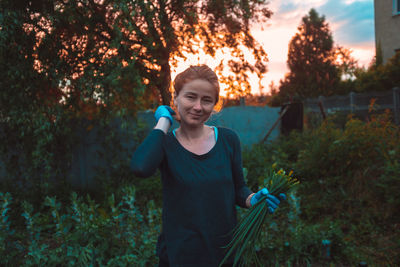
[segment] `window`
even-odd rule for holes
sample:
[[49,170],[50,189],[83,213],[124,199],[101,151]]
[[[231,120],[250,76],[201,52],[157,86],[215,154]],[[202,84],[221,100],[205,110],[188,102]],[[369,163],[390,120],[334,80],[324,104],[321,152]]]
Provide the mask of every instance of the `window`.
[[400,15],[400,0],[393,0],[393,15]]

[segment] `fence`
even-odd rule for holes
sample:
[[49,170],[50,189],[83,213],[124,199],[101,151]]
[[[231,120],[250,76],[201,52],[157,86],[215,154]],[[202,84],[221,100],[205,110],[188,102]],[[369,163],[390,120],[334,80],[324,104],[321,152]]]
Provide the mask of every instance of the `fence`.
[[396,87],[390,91],[362,93],[357,93],[351,92],[349,95],[326,97],[321,96],[318,98],[304,100],[304,105],[307,112],[321,113],[321,105],[324,112],[330,114],[340,111],[347,113],[357,114],[363,116],[367,116],[371,101],[374,101],[374,106],[375,110],[380,111],[388,109],[392,112],[394,121],[398,126],[400,123],[400,88]]
[[[134,142],[134,137],[132,132],[122,126],[123,123],[131,123],[132,127],[137,127],[133,121],[115,121],[107,126],[116,130],[115,135],[119,143],[115,144],[118,148],[116,153],[109,150],[106,145],[110,145],[101,133],[101,127],[95,125],[89,128],[86,122],[78,122],[75,130],[79,138],[72,150],[72,160],[69,172],[67,176],[68,182],[77,188],[84,189],[92,189],[96,188],[96,175],[98,175],[100,169],[112,169],[107,165],[111,163],[111,158],[119,161],[129,162],[133,150],[138,144]],[[231,128],[237,133],[243,146],[248,146],[261,141],[276,121],[279,116],[280,108],[240,106],[226,108],[219,112],[211,116],[207,124]],[[142,112],[138,112],[138,119],[145,135],[152,129],[155,124],[154,116],[152,111],[146,111]],[[0,179],[7,177],[7,173],[4,163],[0,161]],[[279,125],[271,133],[267,140],[272,140],[279,136]],[[178,124],[174,122],[171,129],[177,128]],[[4,154],[4,159],[8,156]],[[24,160],[21,156],[20,160]]]
[[[272,108],[267,106],[263,107],[259,106],[233,106],[222,109],[220,112],[212,115],[206,123],[208,125],[220,126],[229,128],[235,131],[238,135],[243,146],[248,146],[260,142],[271,128],[278,118],[280,112],[280,108]],[[140,121],[148,127],[148,131],[155,125],[155,121],[153,117],[153,113],[150,111],[145,112],[139,112],[138,116]],[[271,141],[278,137],[280,133],[280,128],[279,125],[273,129],[267,140]],[[178,123],[174,122],[170,129],[173,129],[179,127]]]
[[[248,146],[260,142],[279,116],[280,108],[242,106],[241,106],[238,106],[226,108],[210,117],[206,124],[231,128],[237,133],[243,146]],[[75,156],[71,168],[70,182],[75,186],[81,188],[90,188],[94,187],[96,172],[100,166],[107,166],[107,162],[102,155],[106,153],[102,145],[101,137],[96,135],[96,129],[94,128],[88,133],[81,133],[82,140],[74,150]],[[154,113],[151,111],[138,112],[138,120],[144,128],[145,133],[149,133],[155,124]],[[129,137],[129,133],[124,132],[123,128],[120,132],[121,137],[122,147],[129,150],[137,145],[132,142],[134,136]],[[279,127],[275,127],[267,140],[273,140],[279,136]],[[170,130],[180,127],[175,120]],[[118,128],[118,123],[114,126]],[[119,155],[114,156],[119,158]]]

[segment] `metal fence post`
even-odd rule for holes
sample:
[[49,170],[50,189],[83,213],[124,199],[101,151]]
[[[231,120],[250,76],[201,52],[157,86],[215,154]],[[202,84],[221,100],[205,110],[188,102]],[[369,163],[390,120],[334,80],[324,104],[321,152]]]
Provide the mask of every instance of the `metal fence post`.
[[395,124],[399,125],[400,123],[400,89],[399,87],[395,87],[392,89],[393,93],[393,108],[394,114]]
[[319,96],[318,98],[319,102],[318,100],[318,105],[320,109],[321,114],[324,121],[326,119],[326,115],[324,107],[324,103],[325,97],[323,96]]
[[245,99],[245,97],[241,96],[240,99],[240,106],[246,106]]
[[350,107],[351,113],[354,113],[355,109],[355,100],[354,102],[355,98],[355,94],[354,92],[350,92],[349,96],[350,98]]

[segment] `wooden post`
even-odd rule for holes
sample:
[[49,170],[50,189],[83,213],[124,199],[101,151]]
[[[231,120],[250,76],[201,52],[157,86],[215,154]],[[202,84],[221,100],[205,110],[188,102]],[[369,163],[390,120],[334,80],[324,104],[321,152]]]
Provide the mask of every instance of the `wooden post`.
[[267,139],[271,133],[272,131],[276,126],[283,116],[287,111],[288,110],[290,105],[288,104],[281,113],[278,118],[270,129],[264,137],[260,143],[264,143]]
[[326,118],[326,114],[323,106],[323,102],[324,98],[323,96],[319,96],[319,100],[318,105],[320,109],[321,115],[322,113],[323,120],[327,119]]
[[399,87],[395,87],[392,89],[393,93],[393,108],[395,124],[399,125],[400,123],[400,89]]

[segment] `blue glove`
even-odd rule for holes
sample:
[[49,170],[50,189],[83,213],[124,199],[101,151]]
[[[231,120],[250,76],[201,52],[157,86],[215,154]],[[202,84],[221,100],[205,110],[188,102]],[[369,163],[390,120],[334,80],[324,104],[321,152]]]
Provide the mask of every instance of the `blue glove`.
[[165,117],[169,120],[171,125],[172,125],[173,121],[172,115],[174,115],[176,114],[174,110],[170,107],[166,105],[160,105],[156,110],[154,115],[157,123],[158,121],[161,117]]
[[270,213],[273,213],[280,203],[280,200],[278,199],[284,200],[286,199],[286,195],[282,193],[279,194],[279,199],[271,194],[269,194],[269,192],[267,188],[264,188],[254,194],[250,200],[250,202],[251,206],[255,205],[259,200],[265,196],[267,196],[266,201]]

